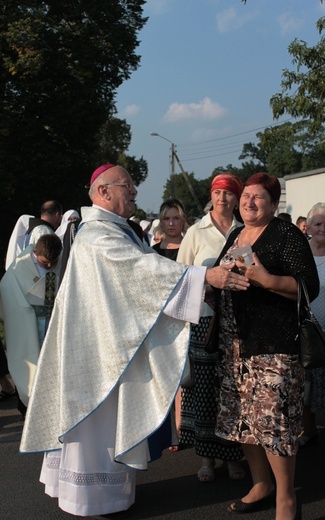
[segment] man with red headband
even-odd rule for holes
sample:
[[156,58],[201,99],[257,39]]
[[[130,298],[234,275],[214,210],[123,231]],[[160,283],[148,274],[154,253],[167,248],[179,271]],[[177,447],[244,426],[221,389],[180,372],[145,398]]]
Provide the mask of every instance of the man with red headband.
[[107,164],[98,168],[91,176],[89,194],[93,206],[81,208],[82,221],[71,251],[65,275],[57,297],[47,335],[43,346],[24,428],[21,446],[21,452],[46,451],[41,474],[46,493],[59,499],[59,508],[74,515],[110,518],[114,513],[128,510],[135,500],[135,477],[137,469],[146,469],[150,457],[150,437],[165,422],[184,371],[187,355],[189,321],[197,322],[205,283],[221,288],[232,286],[238,290],[247,289],[247,279],[222,268],[187,267],[159,256],[134,233],[126,220],[134,211],[137,191],[128,172],[120,166]]

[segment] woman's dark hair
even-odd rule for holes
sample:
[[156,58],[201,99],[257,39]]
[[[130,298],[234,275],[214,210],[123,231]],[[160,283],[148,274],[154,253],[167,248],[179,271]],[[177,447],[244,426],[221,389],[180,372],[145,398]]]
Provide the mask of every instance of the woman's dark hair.
[[264,172],[259,172],[261,173],[256,173],[249,177],[245,183],[245,186],[249,186],[258,184],[262,186],[269,194],[272,202],[276,203],[280,200],[281,192],[281,186],[279,181],[277,177]]

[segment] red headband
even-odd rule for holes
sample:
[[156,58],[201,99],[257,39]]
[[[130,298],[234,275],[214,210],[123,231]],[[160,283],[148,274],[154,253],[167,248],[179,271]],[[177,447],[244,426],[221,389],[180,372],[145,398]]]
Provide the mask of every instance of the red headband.
[[107,170],[117,165],[113,164],[109,163],[110,164],[105,164],[100,166],[92,173],[89,186],[91,186],[99,176],[102,173]]
[[210,193],[217,189],[221,189],[225,190],[230,191],[235,195],[238,202],[243,190],[243,182],[236,175],[229,173],[222,173],[213,178],[211,186]]

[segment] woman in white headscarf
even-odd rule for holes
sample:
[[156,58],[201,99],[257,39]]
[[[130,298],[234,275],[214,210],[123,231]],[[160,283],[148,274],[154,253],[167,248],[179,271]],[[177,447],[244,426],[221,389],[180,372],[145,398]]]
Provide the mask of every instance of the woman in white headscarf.
[[70,209],[63,214],[60,226],[56,229],[56,234],[61,240],[62,241],[68,225],[70,221],[75,220],[80,218],[80,216],[77,210],[71,209]]

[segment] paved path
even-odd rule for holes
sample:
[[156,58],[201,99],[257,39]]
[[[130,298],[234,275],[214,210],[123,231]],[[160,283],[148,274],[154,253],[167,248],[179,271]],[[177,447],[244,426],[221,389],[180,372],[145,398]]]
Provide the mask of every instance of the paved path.
[[[136,508],[129,520],[235,520],[239,516],[227,511],[227,507],[232,499],[242,497],[250,487],[250,480],[248,476],[242,481],[231,481],[222,465],[216,468],[216,478],[214,483],[203,484],[198,482],[196,475],[198,461],[192,449],[174,453],[166,451],[161,459],[153,463],[147,472],[139,472],[138,478]],[[76,518],[59,510],[55,499],[50,498],[44,494],[42,485],[38,480],[43,455],[21,455],[18,450],[23,424],[15,407],[15,402],[11,402],[0,404],[0,520],[66,520]],[[303,520],[325,520],[325,416],[318,419],[319,429],[319,442],[300,451],[297,460],[296,490],[303,504]],[[274,520],[274,509],[244,515],[244,520]]]

